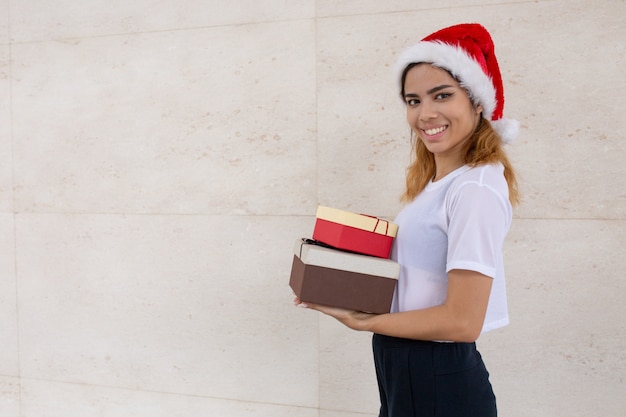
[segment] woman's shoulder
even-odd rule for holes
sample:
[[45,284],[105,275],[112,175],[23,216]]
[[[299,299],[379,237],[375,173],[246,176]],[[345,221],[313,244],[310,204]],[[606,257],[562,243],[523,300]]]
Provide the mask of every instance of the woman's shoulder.
[[486,164],[471,167],[455,178],[449,190],[453,192],[470,185],[489,188],[499,193],[508,195],[508,186],[504,174],[504,168],[502,164],[498,163]]
[[506,182],[504,175],[504,166],[500,163],[495,163],[491,164],[484,164],[471,167],[462,173],[455,179],[455,183],[475,182],[475,183],[488,185],[494,182],[498,183],[503,181]]
[[[503,165],[499,164],[488,164],[472,167],[457,177],[451,185],[446,194],[446,205],[450,210],[454,207],[501,207],[510,217],[511,213],[511,208],[508,196],[508,186],[504,174],[504,170]],[[490,215],[491,211],[481,209],[486,215]]]

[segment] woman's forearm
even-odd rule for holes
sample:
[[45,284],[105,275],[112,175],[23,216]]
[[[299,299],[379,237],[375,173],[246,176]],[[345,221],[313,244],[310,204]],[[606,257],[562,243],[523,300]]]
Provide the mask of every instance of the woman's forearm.
[[427,309],[385,314],[368,317],[364,323],[364,329],[372,332],[389,336],[421,340],[433,340],[463,342],[475,342],[481,330],[476,331],[477,326],[473,325],[469,321],[455,314],[445,304]]

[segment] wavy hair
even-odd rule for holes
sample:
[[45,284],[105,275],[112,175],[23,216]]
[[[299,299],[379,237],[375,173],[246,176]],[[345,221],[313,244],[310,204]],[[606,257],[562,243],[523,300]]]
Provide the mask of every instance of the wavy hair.
[[[518,186],[516,173],[503,148],[502,140],[493,128],[488,120],[482,118],[471,139],[466,142],[463,150],[464,154],[464,164],[473,167],[486,164],[501,163],[504,168],[504,176],[507,182],[509,191],[509,200],[513,206],[519,204],[521,198]],[[406,189],[402,197],[402,201],[407,202],[413,200],[427,185],[436,173],[435,160],[433,155],[419,138],[413,140],[414,160],[407,169],[406,178]]]

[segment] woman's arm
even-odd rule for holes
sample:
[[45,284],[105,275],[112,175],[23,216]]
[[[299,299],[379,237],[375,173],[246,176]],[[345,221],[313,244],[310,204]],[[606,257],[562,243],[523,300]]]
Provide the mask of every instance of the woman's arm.
[[[480,334],[485,317],[492,283],[492,278],[474,271],[466,270],[453,270],[448,273],[448,286],[445,304],[429,308],[398,313],[392,313],[377,315],[330,307],[311,304],[303,305],[333,317],[352,329],[377,333],[395,337],[422,340],[435,340],[461,342],[474,342]],[[297,298],[295,304],[302,304]]]

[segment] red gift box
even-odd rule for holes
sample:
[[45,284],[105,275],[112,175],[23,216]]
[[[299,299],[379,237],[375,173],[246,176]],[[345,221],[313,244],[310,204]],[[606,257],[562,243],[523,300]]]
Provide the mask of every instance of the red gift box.
[[341,210],[320,206],[317,212],[313,235],[313,239],[339,249],[382,258],[389,258],[398,227],[392,223],[376,217],[353,213]]

